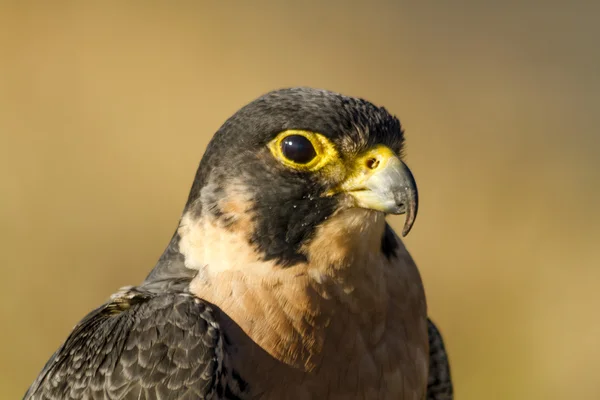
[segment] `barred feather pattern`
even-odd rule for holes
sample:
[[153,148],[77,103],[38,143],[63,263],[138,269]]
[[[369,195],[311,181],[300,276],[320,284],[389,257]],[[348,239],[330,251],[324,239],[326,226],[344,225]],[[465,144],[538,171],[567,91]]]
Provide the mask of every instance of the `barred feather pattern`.
[[435,324],[428,318],[428,330],[430,351],[428,383],[427,394],[427,400],[453,400],[454,396],[449,361],[442,336]]
[[53,355],[26,394],[25,399],[202,399],[218,398],[225,390],[223,379],[223,337],[214,318],[210,305],[186,293],[167,293],[157,294],[133,288],[127,288],[113,296],[112,300],[89,314],[78,324],[60,349]]

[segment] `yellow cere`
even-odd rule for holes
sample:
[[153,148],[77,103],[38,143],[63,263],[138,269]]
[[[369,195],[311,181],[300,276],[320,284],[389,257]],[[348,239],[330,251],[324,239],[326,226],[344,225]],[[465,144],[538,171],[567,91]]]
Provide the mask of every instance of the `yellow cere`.
[[349,192],[363,190],[366,182],[373,174],[385,168],[391,159],[397,158],[397,156],[389,147],[382,145],[377,145],[357,156],[353,161],[352,165],[349,166],[347,175],[343,182],[336,188],[330,191],[330,194],[341,192]]
[[[315,171],[319,170],[328,164],[337,163],[341,161],[338,153],[335,147],[328,138],[321,134],[313,132],[301,130],[288,130],[281,133],[270,142],[268,146],[274,157],[284,164],[298,170],[311,171]],[[302,136],[310,141],[314,148],[316,155],[311,161],[305,164],[300,164],[286,158],[282,152],[281,143],[285,138],[292,135],[297,135]]]

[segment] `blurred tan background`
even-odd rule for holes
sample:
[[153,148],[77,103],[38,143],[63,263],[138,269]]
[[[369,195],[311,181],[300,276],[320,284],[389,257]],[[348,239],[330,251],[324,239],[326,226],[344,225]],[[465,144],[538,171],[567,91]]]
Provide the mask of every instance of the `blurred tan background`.
[[366,98],[398,114],[406,129],[409,162],[419,185],[422,201],[417,225],[405,241],[423,272],[431,314],[443,330],[451,358],[458,400],[533,399],[600,399],[600,213],[600,31],[598,2],[523,2],[519,5],[491,1],[417,2],[387,1],[355,3],[347,2],[205,2],[54,2],[4,2],[0,7],[0,257],[1,268],[0,393],[1,399],[19,398],[76,322],[121,286],[141,282],[173,234],[204,147],[222,122],[240,107],[270,89],[306,84]]

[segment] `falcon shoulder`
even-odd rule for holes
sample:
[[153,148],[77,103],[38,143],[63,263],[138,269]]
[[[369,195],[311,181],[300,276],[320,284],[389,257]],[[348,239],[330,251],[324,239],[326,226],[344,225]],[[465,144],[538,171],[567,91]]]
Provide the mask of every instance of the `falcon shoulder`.
[[430,360],[427,393],[427,400],[451,400],[454,398],[453,393],[453,388],[448,357],[441,334],[435,324],[428,318],[428,327]]
[[223,349],[223,337],[214,318],[210,305],[186,293],[153,293],[134,288],[126,288],[113,296],[111,301],[88,314],[74,329],[64,344],[56,351],[25,395],[25,399],[195,399],[220,398],[219,393],[223,391],[222,373]]

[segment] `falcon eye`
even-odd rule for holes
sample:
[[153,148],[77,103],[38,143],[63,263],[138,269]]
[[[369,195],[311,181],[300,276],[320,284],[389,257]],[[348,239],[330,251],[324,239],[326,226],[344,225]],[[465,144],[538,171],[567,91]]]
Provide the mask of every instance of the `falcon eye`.
[[274,158],[286,166],[295,170],[312,172],[317,171],[326,166],[330,166],[334,164],[341,168],[341,161],[334,144],[325,136],[319,133],[305,130],[290,129],[281,132],[268,143],[267,146]]
[[283,155],[288,159],[299,164],[307,164],[315,158],[317,154],[313,145],[309,139],[301,135],[291,135],[284,138],[281,142],[281,150]]

